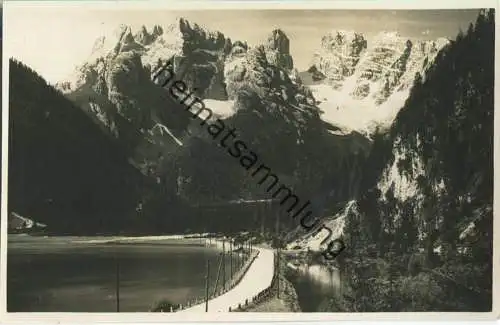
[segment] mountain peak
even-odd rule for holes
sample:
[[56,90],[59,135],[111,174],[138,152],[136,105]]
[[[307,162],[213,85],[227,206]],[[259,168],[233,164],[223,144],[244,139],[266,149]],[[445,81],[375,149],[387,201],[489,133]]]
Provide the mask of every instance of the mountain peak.
[[268,42],[267,44],[270,49],[277,50],[281,53],[284,54],[290,54],[289,47],[290,41],[286,34],[280,29],[274,29],[268,38]]
[[290,53],[290,41],[285,32],[280,29],[274,29],[269,36],[265,45],[265,51],[268,61],[277,66],[289,71],[293,69],[293,61],[292,57]]
[[345,44],[356,43],[363,47],[366,42],[364,35],[362,33],[358,33],[352,30],[344,30],[333,30],[328,33],[322,37],[322,46],[328,48],[326,47],[331,47]]
[[[425,72],[433,62],[436,55],[448,42],[445,38],[429,41],[412,40],[401,35],[396,31],[383,31],[379,33],[368,42],[363,35],[352,31],[339,30],[330,32],[321,39],[321,47],[315,55],[311,65],[316,69],[311,69],[306,77],[317,84],[320,80],[323,84],[310,86],[315,90],[318,99],[324,101],[320,106],[325,112],[324,118],[332,123],[364,131],[376,124],[390,124],[398,110],[403,105],[417,72],[425,76]],[[366,120],[362,121],[358,116],[362,116]],[[352,113],[357,110],[359,114]],[[349,118],[356,115],[355,119]]]
[[134,39],[139,43],[143,45],[149,45],[154,39],[153,35],[152,35],[149,33],[144,25],[142,25],[137,33],[135,34]]
[[155,25],[151,28],[151,32],[148,32],[148,30],[145,25],[142,25],[139,29],[134,35],[134,40],[143,45],[149,45],[154,42],[157,38],[163,34],[163,29],[160,25]]
[[159,36],[163,34],[163,28],[159,25],[154,25],[153,28],[152,34],[155,36]]
[[114,34],[117,38],[121,39],[129,35],[132,36],[132,29],[130,25],[122,24],[120,24],[115,30]]
[[351,62],[353,64],[357,63],[357,59],[362,51],[366,48],[367,42],[363,34],[355,32],[351,30],[333,30],[322,37],[321,42],[321,50],[328,52],[337,52],[341,53],[346,58],[352,58],[356,62]]

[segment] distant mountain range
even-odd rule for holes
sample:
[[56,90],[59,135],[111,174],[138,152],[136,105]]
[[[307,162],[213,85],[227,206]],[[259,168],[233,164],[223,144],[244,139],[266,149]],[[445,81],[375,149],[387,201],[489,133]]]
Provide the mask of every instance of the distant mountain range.
[[[483,235],[487,239],[478,246],[486,245],[491,252],[493,185],[493,123],[494,105],[493,101],[494,59],[494,20],[492,11],[482,11],[475,25],[470,26],[467,34],[461,33],[433,58],[434,63],[426,71],[426,78],[419,74],[414,81],[406,101],[387,131],[376,133],[372,147],[364,169],[362,184],[356,200],[352,200],[325,220],[326,225],[335,230],[334,236],[352,238],[349,244],[353,247],[367,246],[375,240],[377,246],[386,245],[386,250],[407,240],[405,249],[421,241],[425,242],[427,254],[432,255],[433,250],[438,251],[462,245],[466,245]],[[291,244],[317,249],[325,233],[314,236],[306,236]],[[473,55],[478,51],[482,55]]]
[[[330,151],[341,152],[330,159],[338,165],[348,156],[354,166],[368,151],[371,142],[359,135],[370,136],[377,128],[389,126],[408,95],[417,72],[423,75],[439,51],[448,41],[443,39],[432,42],[413,42],[394,33],[382,33],[370,45],[361,34],[342,31],[328,33],[321,41],[321,49],[312,59],[313,64],[307,72],[299,72],[294,66],[290,50],[290,40],[284,31],[278,29],[271,32],[265,43],[251,47],[244,41],[232,40],[220,32],[207,31],[198,25],[181,19],[167,26],[143,27],[134,32],[129,26],[120,26],[114,34],[98,38],[89,58],[77,68],[72,76],[57,84],[57,88],[84,110],[108,133],[129,148],[132,163],[145,174],[164,175],[165,161],[174,154],[185,157],[185,146],[201,136],[189,123],[188,118],[180,106],[175,104],[166,92],[151,81],[152,76],[168,58],[174,57],[175,75],[186,82],[195,95],[204,98],[206,105],[220,117],[232,123],[241,124],[239,131],[248,135],[269,156],[287,131],[285,152],[297,151],[296,161],[304,160],[296,144],[322,147],[321,143],[304,143],[308,133],[325,133],[318,136],[323,140],[328,138],[326,146],[335,146]],[[269,128],[254,134],[253,125],[262,119],[256,114],[268,114]],[[351,179],[348,186],[349,190],[337,189],[343,199],[354,194],[356,181]],[[285,167],[291,164],[279,157],[268,157],[270,161]],[[336,176],[345,167],[334,167]],[[276,144],[258,139],[273,138]],[[298,166],[288,166],[287,174]],[[266,105],[259,111],[259,102]],[[311,131],[313,123],[317,130]],[[250,119],[247,112],[253,112]],[[314,181],[308,183],[314,187]]]
[[[282,30],[273,30],[265,43],[251,47],[244,41],[232,40],[220,32],[211,32],[182,18],[167,26],[143,27],[134,32],[129,26],[120,26],[113,35],[102,36],[97,39],[88,59],[79,66],[71,77],[58,83],[56,88],[75,104],[98,126],[103,135],[102,140],[117,148],[128,162],[150,182],[155,183],[177,199],[193,203],[263,198],[264,194],[232,161],[218,154],[211,141],[192,121],[182,106],[175,102],[167,92],[152,81],[152,77],[167,60],[173,56],[175,74],[225,122],[233,125],[271,167],[298,192],[316,201],[317,213],[323,216],[340,202],[352,200],[361,191],[364,175],[371,172],[368,163],[374,137],[388,130],[413,89],[414,84],[426,79],[427,72],[433,68],[436,57],[452,42],[443,38],[433,41],[413,41],[391,32],[382,32],[369,43],[362,34],[351,31],[331,31],[320,40],[320,50],[314,55],[310,69],[300,72],[295,68],[290,49],[290,40]],[[133,211],[142,200],[136,199]]]
[[426,72],[433,64],[436,56],[450,41],[444,37],[433,41],[417,41],[406,38],[395,32],[381,32],[368,42],[362,34],[351,31],[333,31],[322,38],[320,50],[315,53],[312,66],[308,71],[301,73],[301,77],[305,84],[309,85],[323,112],[322,118],[330,123],[369,134],[373,133],[378,128],[388,129],[409,95],[417,73],[424,77]]
[[[363,35],[350,31],[335,31],[325,35],[308,71],[297,71],[290,52],[290,40],[282,30],[273,30],[265,43],[251,47],[244,41],[232,40],[219,32],[210,32],[181,18],[172,24],[134,31],[122,25],[113,36],[99,37],[88,60],[78,67],[74,75],[53,87],[21,62],[10,60],[9,211],[45,224],[55,233],[97,234],[122,232],[128,234],[258,231],[282,235],[292,249],[319,251],[329,230],[347,244],[340,257],[345,288],[341,299],[326,297],[323,304],[328,311],[491,311],[493,235],[493,152],[495,23],[493,10],[482,10],[475,23],[453,40],[413,41],[385,31],[368,43]],[[267,193],[199,127],[200,120],[192,120],[189,112],[151,79],[168,58],[173,58],[175,74],[229,126],[233,126],[238,134],[301,200],[310,200],[315,214],[328,228],[305,232],[295,221],[264,205],[233,204],[231,209],[217,208],[229,202],[260,202]]]
[[[219,32],[210,32],[183,19],[165,27],[154,26],[148,30],[144,27],[134,33],[129,26],[121,26],[112,36],[98,38],[89,59],[77,68],[74,75],[67,80],[58,83],[57,88],[84,110],[109,134],[131,148],[131,161],[145,174],[163,175],[169,168],[164,165],[174,155],[186,157],[187,151],[186,147],[197,146],[198,140],[203,137],[189,121],[181,106],[175,104],[165,91],[151,81],[152,76],[167,59],[174,57],[175,75],[186,82],[195,95],[204,98],[205,104],[221,118],[235,125],[239,125],[238,131],[267,157],[267,161],[288,176],[298,173],[298,165],[308,165],[307,170],[314,170],[313,165],[323,162],[311,159],[309,146],[325,147],[331,157],[331,177],[336,178],[347,171],[346,156],[355,167],[368,151],[371,142],[358,133],[344,130],[321,119],[321,112],[310,89],[301,82],[290,52],[290,40],[283,31],[278,29],[271,32],[266,43],[251,48],[245,41],[232,40]],[[353,195],[359,177],[353,175],[347,187],[335,190],[340,197]],[[193,170],[184,167],[188,183],[202,182],[199,173],[206,173],[197,167]],[[316,188],[324,179],[307,171],[309,177],[318,179],[306,181],[303,175],[302,186]],[[230,191],[227,199],[235,199],[241,196],[251,197],[260,195],[254,189],[245,195],[246,190]],[[235,185],[225,184],[230,188],[241,188],[245,182],[244,175],[232,175]],[[291,159],[284,159],[283,152],[292,153]],[[297,184],[301,179],[294,178],[292,186]],[[282,152],[274,150],[279,145]],[[254,129],[258,123],[261,129]],[[135,145],[130,145],[132,138]]]
[[[129,26],[120,26],[113,35],[100,37],[96,41],[90,57],[78,67],[72,76],[56,85],[71,98],[76,99],[83,106],[90,105],[98,119],[114,133],[118,132],[116,122],[105,107],[115,104],[119,115],[137,120],[146,102],[134,96],[128,87],[132,87],[133,82],[122,83],[119,76],[124,73],[136,76],[134,82],[140,82],[142,88],[147,87],[149,75],[171,56],[176,56],[179,63],[183,57],[192,60],[186,72],[191,86],[201,98],[205,98],[218,113],[225,117],[234,114],[236,109],[234,99],[241,84],[257,82],[260,75],[246,72],[252,70],[259,45],[251,49],[246,42],[234,41],[219,32],[211,32],[180,18],[178,21],[166,27],[154,26],[149,30],[144,26],[134,33]],[[290,40],[282,30],[273,30],[266,44],[262,44],[264,59],[284,71],[290,80],[285,82],[308,85],[313,92],[314,98],[319,104],[322,119],[343,129],[354,130],[369,134],[374,132],[375,128],[389,126],[408,96],[416,74],[425,75],[425,71],[431,66],[436,55],[450,41],[443,38],[433,41],[413,41],[393,32],[382,32],[369,43],[362,34],[351,31],[331,31],[318,42],[321,48],[313,55],[311,69],[301,72],[295,70],[290,52]],[[353,115],[363,114],[363,119],[352,119]]]

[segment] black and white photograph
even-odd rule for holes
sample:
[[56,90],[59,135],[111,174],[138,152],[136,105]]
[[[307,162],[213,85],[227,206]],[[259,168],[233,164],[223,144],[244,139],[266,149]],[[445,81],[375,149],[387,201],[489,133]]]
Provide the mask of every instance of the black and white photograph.
[[323,314],[334,318],[336,314],[447,312],[493,314],[493,245],[495,21],[496,11],[494,7],[431,9],[272,7],[209,6],[130,6],[115,0],[112,5],[7,1],[3,3],[4,116],[3,157],[6,180],[2,189],[2,284],[4,313],[147,313],[169,317],[179,314],[247,313],[247,321],[266,313]]

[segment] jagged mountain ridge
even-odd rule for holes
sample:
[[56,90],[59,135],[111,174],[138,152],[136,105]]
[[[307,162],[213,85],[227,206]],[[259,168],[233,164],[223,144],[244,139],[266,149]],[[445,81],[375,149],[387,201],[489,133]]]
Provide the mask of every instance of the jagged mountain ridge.
[[[389,126],[408,95],[417,72],[424,76],[426,71],[432,64],[435,56],[449,41],[443,38],[433,41],[413,41],[393,32],[382,32],[369,42],[362,34],[351,31],[333,31],[322,37],[320,50],[315,53],[309,71],[301,73],[294,69],[289,47],[290,41],[282,30],[274,30],[263,47],[267,61],[285,70],[293,82],[298,81],[310,86],[322,112],[321,116],[323,120],[347,131],[356,130],[369,135],[377,128]],[[139,58],[148,73],[153,73],[168,57],[175,56],[177,64],[189,57],[193,66],[180,76],[195,90],[197,95],[207,100],[220,115],[225,117],[234,114],[234,94],[231,90],[231,83],[238,83],[247,69],[244,61],[250,48],[245,42],[233,41],[219,32],[210,32],[181,18],[164,28],[156,25],[148,31],[144,25],[134,33],[129,26],[120,26],[113,36],[97,39],[90,57],[68,80],[58,83],[57,87],[73,99],[83,92],[85,85],[91,84],[98,96],[105,95],[112,104],[117,106],[121,114],[127,115],[126,104],[120,101],[123,90],[113,86],[113,77],[104,77],[106,66],[111,73],[126,57],[125,53]],[[95,115],[117,136],[117,129],[112,114],[101,108],[107,104],[98,103],[91,108]],[[251,76],[258,82],[259,76]],[[354,120],[352,116],[364,116]],[[107,89],[114,90],[109,95]]]
[[[207,31],[196,24],[191,25],[187,20],[180,18],[174,23],[169,25],[165,28],[155,25],[150,34],[144,25],[135,34],[129,26],[122,25],[110,36],[99,37],[96,41],[90,57],[66,80],[57,83],[56,87],[69,96],[82,90],[87,85],[91,85],[98,95],[106,95],[113,88],[113,82],[109,76],[117,65],[123,64],[119,59],[127,53],[132,58],[139,57],[143,66],[151,75],[171,57],[175,57],[174,68],[178,77],[185,81],[197,96],[205,99],[224,100],[234,97],[234,92],[228,95],[225,90],[226,85],[224,80],[235,66],[241,63],[250,47],[245,42],[237,41],[233,42],[222,33]],[[263,45],[266,61],[289,72],[293,70],[293,60],[290,54],[288,37],[280,30],[274,30],[271,34],[267,43]],[[185,59],[189,59],[189,68],[182,72],[178,71],[177,66]],[[117,101],[111,100],[113,104],[118,105]]]
[[432,65],[437,54],[448,44],[449,40],[442,38],[425,41],[408,39],[395,32],[381,32],[369,41],[363,34],[352,31],[339,30],[330,32],[322,38],[320,48],[314,55],[310,69],[300,74],[306,83],[310,85],[317,99],[322,102],[318,105],[324,112],[323,119],[335,125],[349,129],[354,129],[367,134],[371,134],[378,128],[386,128],[390,126],[397,113],[408,96],[417,72],[425,77],[425,71]]
[[[210,32],[181,18],[166,27],[155,26],[149,30],[144,26],[134,33],[129,26],[121,26],[112,38],[98,38],[90,59],[78,68],[74,79],[57,84],[60,89],[93,117],[106,130],[132,147],[131,161],[144,173],[160,178],[177,164],[169,161],[202,160],[209,164],[227,165],[215,158],[211,161],[187,152],[200,145],[199,138],[208,143],[210,139],[196,127],[188,126],[190,120],[181,104],[175,103],[165,90],[152,80],[152,76],[166,60],[172,57],[175,74],[220,117],[235,125],[259,151],[267,162],[289,177],[293,175],[312,179],[305,182],[294,180],[295,185],[306,182],[313,188],[325,180],[316,179],[311,170],[326,170],[324,179],[330,178],[343,185],[324,191],[334,193],[335,200],[351,200],[359,187],[362,161],[370,145],[369,140],[359,138],[359,133],[343,130],[342,120],[331,121],[327,118],[331,112],[324,108],[342,92],[341,100],[351,100],[356,103],[364,101],[370,110],[385,112],[381,107],[396,96],[402,106],[413,82],[414,72],[425,72],[444,43],[427,42],[414,44],[394,33],[381,33],[372,47],[362,35],[352,32],[339,32],[325,36],[322,41],[324,55],[319,54],[313,59],[318,63],[309,70],[321,84],[305,86],[308,82],[294,67],[290,51],[290,41],[282,30],[273,30],[266,43],[251,47],[245,42],[233,41],[219,32]],[[182,178],[189,184],[196,184],[199,179],[211,182],[195,165],[191,170],[184,168]],[[333,92],[326,102],[317,96],[319,87]],[[342,109],[339,116],[349,116],[360,120],[360,115]],[[277,146],[292,159],[285,159],[275,151]],[[247,196],[244,189],[240,194],[233,185],[232,194]],[[349,83],[353,87],[346,96],[343,92]],[[401,106],[392,105],[392,113],[397,112]],[[163,78],[169,73],[165,71],[158,79]]]
[[[446,256],[461,253],[462,257],[471,255],[491,264],[493,205],[493,124],[494,106],[493,97],[494,87],[494,20],[492,11],[485,11],[480,14],[475,25],[471,25],[466,35],[461,34],[436,56],[434,65],[429,69],[425,81],[419,74],[404,106],[399,112],[389,132],[377,134],[365,167],[360,195],[355,201],[351,201],[338,213],[325,219],[326,224],[335,230],[334,237],[345,237],[353,255],[370,244],[382,252],[393,251],[405,253],[419,251],[425,252],[427,263],[432,264],[436,254]],[[292,244],[317,250],[325,231],[314,237],[304,236]],[[485,278],[483,285],[492,279]],[[471,57],[476,52],[482,54]]]
[[[333,169],[347,169],[346,156],[364,156],[369,146],[369,141],[358,134],[336,134],[337,129],[322,121],[311,90],[301,84],[290,53],[288,37],[280,30],[273,31],[265,43],[252,47],[241,41],[232,41],[219,32],[208,32],[194,24],[181,19],[165,28],[156,25],[150,33],[145,27],[134,33],[128,26],[121,26],[113,39],[99,38],[90,59],[78,68],[74,77],[66,81],[58,83],[57,87],[92,116],[97,123],[118,139],[125,137],[128,146],[132,147],[132,161],[145,173],[159,176],[173,167],[161,166],[169,159],[184,159],[191,145],[198,146],[200,137],[206,142],[212,142],[194,123],[190,123],[183,106],[173,102],[168,93],[158,85],[168,73],[160,74],[155,83],[151,78],[166,60],[173,56],[173,68],[178,79],[182,79],[195,94],[204,99],[204,103],[219,117],[235,124],[253,148],[257,148],[267,162],[289,176],[301,164],[327,164]],[[318,159],[308,159],[305,154],[320,154],[308,146],[323,146],[336,163],[327,163],[324,154]],[[351,184],[336,192],[351,195],[357,185]],[[296,159],[286,159],[276,151],[277,147],[291,155]],[[309,176],[314,168],[308,166]],[[253,125],[260,125],[262,129],[256,129]],[[188,183],[196,182],[188,179]]]
[[[376,133],[370,155],[364,167],[363,179],[357,198],[346,203],[340,211],[325,218],[322,222],[331,229],[334,238],[342,237],[347,248],[337,257],[342,268],[345,290],[340,297],[325,298],[326,309],[341,312],[401,312],[405,311],[488,312],[492,310],[493,274],[494,120],[495,10],[481,10],[475,24],[470,25],[466,34],[460,32],[455,40],[438,54],[425,80],[418,74],[407,100],[387,133]],[[322,241],[328,234],[326,230],[295,237],[287,248],[320,250]]]
[[[417,72],[425,77],[425,72],[432,64],[435,56],[449,41],[443,38],[433,41],[413,41],[393,32],[382,32],[369,42],[362,34],[351,31],[333,31],[322,37],[320,50],[315,53],[311,67],[307,72],[299,73],[293,66],[293,59],[290,53],[290,41],[282,30],[274,30],[266,43],[261,46],[268,62],[284,70],[293,83],[304,83],[312,89],[316,102],[322,110],[321,119],[345,131],[356,130],[368,135],[378,128],[388,127],[407,98]],[[210,32],[181,18],[164,28],[154,25],[149,33],[144,25],[135,33],[127,26],[120,26],[113,37],[99,37],[89,59],[67,80],[56,85],[71,98],[81,102],[80,95],[89,84],[100,99],[102,94],[108,98],[104,101],[116,106],[119,113],[129,119],[139,119],[133,111],[148,109],[134,107],[135,103],[128,104],[123,102],[125,90],[114,82],[112,75],[114,69],[119,69],[124,60],[139,58],[148,73],[154,72],[168,57],[175,56],[177,65],[186,58],[192,67],[179,75],[197,95],[206,100],[219,115],[226,117],[235,113],[234,101],[235,92],[232,88],[244,79],[244,74],[261,85],[265,83],[259,75],[248,75],[252,68],[248,69],[248,57],[252,55],[247,44],[239,41],[232,41],[219,32]],[[106,103],[93,103],[91,110],[117,137],[117,129]]]
[[86,111],[109,133],[131,147],[133,163],[146,173],[150,173],[150,160],[154,160],[177,150],[187,135],[186,130],[190,115],[167,92],[152,81],[152,75],[169,58],[175,56],[175,66],[188,57],[193,68],[182,73],[178,71],[178,77],[186,81],[192,89],[196,88],[199,96],[220,99],[228,99],[221,81],[223,70],[219,67],[230,42],[220,33],[207,33],[196,25],[192,26],[181,18],[177,23],[166,27],[154,26],[150,34],[144,27],[134,34],[129,26],[120,26],[111,37],[102,37],[97,40],[90,58],[75,70],[75,74],[69,80],[58,83],[56,86]]
[[134,33],[129,26],[122,25],[111,35],[103,36],[97,39],[89,58],[77,68],[72,76],[56,85],[68,98],[74,101],[81,107],[107,132],[130,147],[132,160],[139,169],[148,174],[155,173],[154,168],[155,162],[151,162],[178,149],[187,135],[186,130],[189,114],[185,114],[183,107],[175,102],[167,92],[152,81],[152,75],[168,58],[176,56],[175,65],[187,57],[191,60],[192,68],[183,73],[177,72],[179,78],[183,78],[192,88],[197,88],[197,95],[208,98],[227,99],[221,79],[222,74],[221,63],[232,43],[220,33],[207,33],[197,25],[192,26],[182,18],[175,23],[164,27],[154,26],[149,33],[144,26]]

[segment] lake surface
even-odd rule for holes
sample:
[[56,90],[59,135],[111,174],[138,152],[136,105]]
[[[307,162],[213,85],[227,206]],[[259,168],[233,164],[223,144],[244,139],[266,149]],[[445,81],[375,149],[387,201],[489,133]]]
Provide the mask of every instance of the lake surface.
[[297,293],[300,307],[303,312],[315,312],[319,311],[321,305],[327,297],[340,296],[341,288],[341,278],[340,271],[336,269],[330,269],[322,265],[303,265],[297,270],[290,270],[288,278],[292,283]]
[[[9,312],[115,312],[117,308],[116,296],[117,270],[119,270],[119,298],[120,312],[146,312],[158,301],[166,299],[173,303],[184,304],[188,301],[205,295],[207,259],[211,265],[210,280],[212,288],[215,282],[221,251],[214,248],[203,247],[199,239],[194,239],[188,244],[173,240],[129,243],[95,243],[81,242],[97,238],[67,237],[33,237],[25,235],[9,235],[8,242],[7,269],[7,307]],[[225,261],[227,277],[229,275],[230,259],[228,255]],[[233,267],[235,268],[237,257],[233,253]]]

